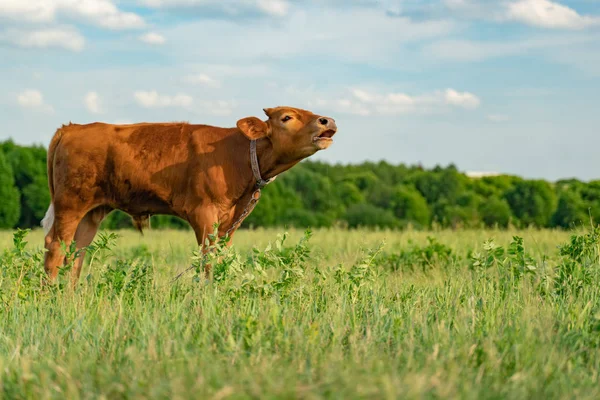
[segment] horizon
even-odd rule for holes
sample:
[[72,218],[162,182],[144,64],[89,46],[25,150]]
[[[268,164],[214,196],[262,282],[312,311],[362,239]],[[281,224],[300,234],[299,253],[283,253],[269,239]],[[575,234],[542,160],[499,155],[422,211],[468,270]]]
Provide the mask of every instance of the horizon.
[[240,1],[192,0],[90,0],[84,4],[62,0],[0,0],[0,63],[5,89],[0,96],[0,116],[5,123],[0,130],[0,141],[11,139],[19,145],[46,145],[61,123],[186,121],[219,126],[234,126],[237,119],[252,115],[265,119],[261,108],[282,105],[296,106],[335,118],[340,130],[332,147],[310,158],[334,165],[385,161],[393,165],[421,165],[426,168],[453,164],[463,173],[489,172],[552,181],[575,178],[585,182],[600,178],[600,161],[594,152],[600,145],[598,106],[600,102],[600,3],[589,0],[451,0],[345,1],[248,0]]

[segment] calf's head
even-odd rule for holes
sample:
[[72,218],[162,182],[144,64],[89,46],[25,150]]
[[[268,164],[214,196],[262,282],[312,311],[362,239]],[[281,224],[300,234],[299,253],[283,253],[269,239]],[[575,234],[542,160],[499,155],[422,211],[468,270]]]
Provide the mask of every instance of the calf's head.
[[263,121],[255,117],[243,118],[237,122],[237,127],[250,139],[258,139],[266,137],[271,141],[274,150],[279,156],[290,160],[304,158],[329,147],[333,141],[332,137],[337,132],[337,127],[333,118],[318,115],[306,110],[289,107],[263,108],[268,119]]

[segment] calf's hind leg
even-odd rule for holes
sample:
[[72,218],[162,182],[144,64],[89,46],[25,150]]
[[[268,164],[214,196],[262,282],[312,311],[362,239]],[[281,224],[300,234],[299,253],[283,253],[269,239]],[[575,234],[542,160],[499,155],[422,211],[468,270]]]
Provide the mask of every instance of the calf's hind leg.
[[[76,243],[77,250],[80,250],[90,245],[94,239],[102,221],[110,210],[103,207],[99,207],[87,213],[78,225],[74,239]],[[85,256],[85,250],[80,252],[79,256],[74,263],[72,271],[72,275],[73,285],[77,282],[80,276],[82,266]]]
[[53,224],[45,239],[45,247],[47,250],[44,260],[44,266],[46,273],[50,280],[54,280],[58,274],[58,268],[62,266],[65,262],[65,255],[61,249],[61,242],[64,242],[68,248],[74,238],[76,231],[84,213],[73,210],[61,210],[58,206],[55,210],[55,215]]

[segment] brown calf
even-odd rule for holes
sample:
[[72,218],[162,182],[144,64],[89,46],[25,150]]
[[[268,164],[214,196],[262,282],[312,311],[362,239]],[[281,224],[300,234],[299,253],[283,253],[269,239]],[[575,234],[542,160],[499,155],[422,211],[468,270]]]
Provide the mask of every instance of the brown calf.
[[[46,232],[45,243],[45,271],[52,280],[57,276],[58,270],[66,261],[60,247],[61,240],[68,245],[74,240],[78,249],[88,246],[93,240],[103,218],[114,209],[119,209],[131,215],[137,227],[141,230],[151,214],[175,215],[189,222],[195,233],[199,245],[204,242],[214,223],[219,223],[219,236],[230,230],[232,236],[245,209],[257,188],[257,180],[252,170],[250,143],[255,139],[258,168],[263,179],[269,179],[287,170],[303,159],[320,150],[328,148],[337,129],[334,119],[316,115],[309,111],[288,107],[263,109],[268,118],[265,122],[253,116],[239,120],[235,129],[183,123],[142,123],[127,125],[96,123],[85,125],[69,124],[58,129],[51,141],[48,152],[48,178],[52,202],[42,223]],[[80,274],[83,254],[74,262],[73,277],[77,281]]]

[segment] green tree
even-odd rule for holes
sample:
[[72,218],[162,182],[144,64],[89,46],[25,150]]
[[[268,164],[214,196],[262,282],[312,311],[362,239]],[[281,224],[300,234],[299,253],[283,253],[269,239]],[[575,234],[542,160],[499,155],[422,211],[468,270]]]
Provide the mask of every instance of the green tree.
[[460,226],[469,227],[476,227],[480,226],[481,221],[478,210],[480,204],[482,200],[482,198],[474,192],[466,189],[464,192],[460,193],[456,199],[455,203],[446,208],[445,213],[444,220],[447,225],[455,228]]
[[376,206],[385,209],[391,209],[395,193],[393,187],[389,186],[382,182],[378,182],[378,184],[372,186],[372,188],[368,191],[367,196],[367,202]]
[[34,177],[31,183],[22,188],[22,214],[19,222],[19,226],[25,226],[29,227],[38,226],[46,211],[51,201],[46,175],[45,174],[41,176],[39,175]]
[[504,198],[491,197],[480,203],[479,212],[480,216],[484,224],[489,227],[497,226],[503,228],[509,227],[508,226],[512,216],[511,208]]
[[523,226],[534,225],[540,227],[544,227],[549,226],[551,218],[555,210],[556,202],[556,195],[549,183],[542,180],[523,180],[516,183],[514,187],[506,193],[506,199],[513,213],[519,220]]
[[351,182],[347,181],[343,181],[335,185],[336,189],[340,198],[340,199],[344,206],[346,208],[351,205],[365,202],[365,197],[363,193]]
[[262,190],[261,197],[251,214],[245,220],[242,225],[243,227],[274,226],[283,225],[290,222],[290,217],[286,214],[289,209],[303,209],[302,201],[299,195],[290,187],[286,183],[282,177],[277,179]]
[[378,177],[371,171],[363,167],[353,166],[354,168],[349,168],[345,174],[344,179],[352,183],[357,187],[363,192],[368,192],[371,188],[379,183]]
[[152,229],[160,229],[164,228],[175,229],[190,229],[189,224],[184,220],[178,217],[169,215],[153,215],[150,221],[150,225]]
[[[544,181],[530,181],[507,175],[469,179],[453,165],[445,167],[437,166],[428,170],[420,166],[393,165],[383,161],[352,165],[330,164],[320,161],[305,160],[293,169],[285,173],[263,191],[263,196],[253,212],[249,215],[243,226],[330,226],[340,219],[345,219],[350,225],[398,227],[408,223],[424,227],[435,221],[447,226],[476,226],[480,225],[506,227],[512,218],[519,225],[554,226],[566,227],[590,217],[600,222],[600,181],[584,182],[574,179],[561,180],[552,185]],[[50,202],[46,172],[46,149],[41,146],[20,146],[9,140],[0,144],[0,150],[4,155],[2,169],[2,190],[7,193],[0,204],[3,226],[9,226],[37,227]],[[113,229],[132,228],[130,216],[116,210],[108,216],[102,227]],[[187,228],[185,221],[169,216],[153,216],[151,224],[153,228]],[[15,192],[19,203],[18,207],[14,207]],[[17,222],[12,221],[16,212]]]
[[114,210],[105,218],[101,225],[101,229],[117,230],[120,229],[129,229],[133,227],[132,221],[131,217],[127,214],[119,210]]
[[8,229],[13,228],[18,221],[20,213],[20,195],[15,183],[15,181],[12,169],[2,151],[0,151],[0,199],[2,199],[0,206],[0,229]]
[[415,186],[427,200],[428,204],[433,204],[442,199],[446,200],[450,204],[454,204],[457,199],[465,189],[468,179],[466,176],[458,172],[454,166],[451,165],[444,169],[437,167],[432,171],[423,171],[416,177]]
[[594,180],[585,185],[581,189],[581,196],[586,206],[586,212],[589,207],[589,212],[595,224],[600,222],[600,180]]
[[317,212],[313,212],[309,210],[300,208],[294,208],[285,210],[283,217],[276,225],[280,225],[302,228],[310,227],[312,228],[332,226],[332,217],[325,213]]
[[415,188],[407,186],[398,186],[393,190],[392,208],[395,216],[400,220],[421,227],[425,227],[429,225],[431,213],[424,197]]
[[557,209],[552,217],[551,225],[554,227],[569,228],[585,223],[589,218],[586,206],[581,197],[575,190],[567,190],[562,191],[559,196]]
[[363,227],[369,227],[392,228],[397,227],[400,225],[398,220],[394,217],[393,213],[389,210],[382,209],[371,204],[356,204],[348,208],[346,212],[345,218],[350,228]]
[[2,144],[3,151],[5,152],[7,160],[10,164],[14,173],[15,180],[15,184],[21,194],[20,199],[20,216],[17,225],[23,228],[30,228],[39,226],[39,222],[43,217],[50,202],[50,198],[47,181],[46,160],[46,149],[40,146],[30,146],[28,147],[16,145],[11,141],[7,141]]
[[311,171],[303,162],[295,168],[285,172],[281,177],[277,179],[298,193],[305,209],[315,212],[328,213],[332,222],[339,213],[343,212],[343,205],[339,198],[332,182],[327,175]]

